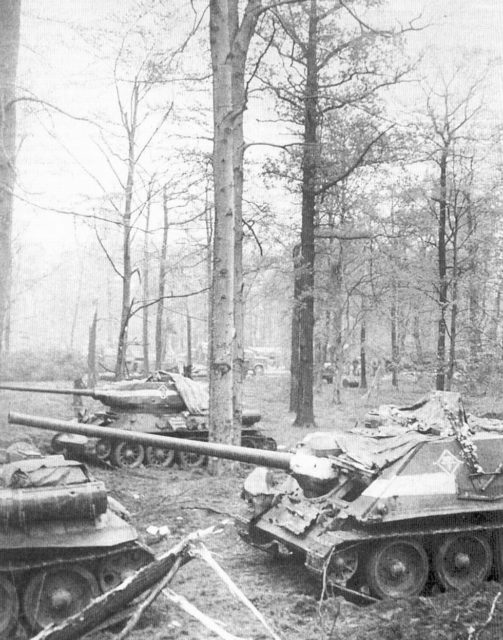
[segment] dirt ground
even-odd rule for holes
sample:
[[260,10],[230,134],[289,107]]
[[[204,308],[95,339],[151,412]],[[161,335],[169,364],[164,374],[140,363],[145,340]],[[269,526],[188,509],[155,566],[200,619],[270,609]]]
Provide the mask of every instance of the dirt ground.
[[[302,567],[288,559],[276,560],[245,544],[228,521],[222,533],[208,537],[206,544],[235,583],[262,613],[282,640],[497,640],[503,637],[503,597],[501,584],[490,582],[476,592],[449,594],[403,601],[384,602],[368,607],[358,607],[338,598],[320,599],[320,586],[306,574]],[[157,553],[169,548],[190,532],[227,521],[240,509],[240,484],[250,468],[237,464],[233,471],[222,477],[210,477],[205,470],[184,471],[177,468],[162,470],[149,467],[129,472],[92,466],[93,474],[105,482],[111,494],[129,509],[140,535],[145,538],[148,525],[169,526],[170,535],[152,546]],[[227,631],[241,638],[264,640],[270,636],[255,618],[228,592],[226,587],[202,561],[196,559],[181,568],[172,585],[174,590],[187,598],[201,610],[223,624]],[[363,403],[359,389],[345,389],[343,406],[331,405],[331,387],[325,384],[316,395],[316,418],[320,429],[348,429],[372,407],[385,402],[403,404],[418,398],[427,390],[425,385],[408,380],[402,390],[393,393],[384,383],[379,395]],[[246,380],[246,406],[261,410],[263,428],[283,446],[290,447],[306,433],[291,426],[293,416],[287,413],[288,376],[277,374]],[[29,434],[41,447],[48,447],[52,433],[20,428],[15,434],[5,420],[8,410],[60,418],[72,418],[71,399],[63,396],[23,395],[12,392],[0,392],[0,435],[3,440],[12,440],[18,434]],[[174,607],[159,599],[144,616],[139,626],[130,636],[131,640],[203,639],[217,637]],[[503,402],[494,397],[467,398],[467,408],[479,413],[502,410]],[[115,637],[111,632],[99,632],[90,637],[94,639]]]

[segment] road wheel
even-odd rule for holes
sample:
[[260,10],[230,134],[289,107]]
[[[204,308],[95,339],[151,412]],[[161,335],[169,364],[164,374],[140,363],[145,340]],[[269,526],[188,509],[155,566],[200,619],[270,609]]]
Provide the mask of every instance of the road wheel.
[[38,631],[53,623],[57,624],[80,611],[87,606],[92,599],[98,596],[99,590],[97,582],[93,575],[86,569],[78,565],[70,565],[37,572],[28,582],[23,598],[23,608],[25,616],[30,626],[34,631]]
[[416,541],[403,539],[383,542],[376,545],[369,555],[366,570],[368,585],[372,594],[382,599],[397,598],[404,598],[419,595],[423,589],[427,580],[429,569],[428,557],[422,545]]
[[126,552],[106,558],[100,564],[98,574],[99,585],[103,593],[104,593],[116,587],[124,581],[128,577],[135,574],[138,570],[152,561],[152,556],[143,549],[139,548],[125,551]]
[[139,467],[143,462],[145,455],[145,449],[140,443],[130,442],[120,442],[115,444],[112,454],[112,459],[114,464],[119,467],[122,468],[130,469]]
[[95,449],[95,454],[98,459],[102,461],[106,461],[110,456],[112,452],[112,443],[109,439],[101,438],[96,442]]
[[207,461],[207,457],[205,454],[201,454],[193,452],[178,452],[178,458],[180,466],[183,469],[199,468],[205,465]]
[[173,450],[159,447],[153,447],[149,446],[146,450],[146,460],[149,465],[161,467],[171,467],[174,463],[175,457],[175,453]]
[[255,375],[263,375],[264,373],[264,366],[260,364],[258,364],[254,366],[254,371]]
[[470,532],[472,533],[458,533],[447,536],[439,546],[434,557],[434,564],[435,572],[441,584],[447,589],[455,589],[460,590],[479,585],[487,578],[492,566],[493,556],[488,539],[482,534]]
[[358,568],[358,553],[356,548],[348,548],[333,553],[328,566],[327,575],[327,581],[340,585],[345,586],[350,579],[355,575]]
[[60,441],[63,434],[56,434],[51,441],[51,447],[52,451],[56,454],[62,455],[66,457],[67,452],[67,448],[64,442]]
[[494,538],[494,558],[497,574],[497,579],[501,582],[503,582],[503,530],[495,531]]
[[9,579],[4,576],[0,576],[0,639],[7,640],[14,637],[14,630],[17,625],[19,610],[19,602],[15,587]]

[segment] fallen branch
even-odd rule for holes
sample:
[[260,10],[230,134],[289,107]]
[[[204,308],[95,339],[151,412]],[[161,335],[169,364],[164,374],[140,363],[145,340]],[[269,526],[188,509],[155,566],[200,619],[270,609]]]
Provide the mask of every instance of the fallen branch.
[[52,625],[44,629],[31,640],[77,640],[113,616],[133,600],[158,583],[170,571],[179,556],[182,564],[190,560],[192,556],[189,552],[192,543],[221,530],[214,526],[207,529],[191,533],[169,550],[128,578],[115,588],[94,599],[81,611],[57,625]]
[[204,626],[224,640],[246,640],[228,632],[216,621],[197,609],[196,607],[185,598],[171,590],[166,588],[162,592],[166,599],[177,606],[197,620]]
[[178,556],[167,575],[153,588],[145,599],[138,606],[125,627],[117,637],[117,640],[124,640],[134,628],[135,628],[143,613],[155,600],[161,592],[172,580],[176,574],[182,563],[182,556]]
[[261,623],[274,640],[282,640],[274,631],[267,622],[262,614],[234,583],[231,579],[215,560],[207,548],[201,542],[194,542],[191,547],[190,552],[191,556],[197,556],[206,562],[222,580],[232,594],[246,606]]
[[497,602],[501,595],[501,592],[498,592],[494,598],[490,609],[488,617],[482,625],[476,629],[472,627],[469,632],[468,639],[466,640],[477,640],[484,629],[489,625],[492,620],[494,615]]

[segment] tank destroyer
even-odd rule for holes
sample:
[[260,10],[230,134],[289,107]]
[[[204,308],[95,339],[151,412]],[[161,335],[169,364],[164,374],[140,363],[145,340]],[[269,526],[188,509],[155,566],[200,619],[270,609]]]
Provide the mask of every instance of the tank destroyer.
[[0,559],[0,638],[7,640],[15,636],[15,630],[21,619],[34,634],[53,622],[57,623],[81,610],[95,597],[118,585],[129,575],[152,560],[154,555],[137,540],[136,530],[126,521],[127,512],[120,504],[108,495],[102,482],[94,480],[86,466],[76,461],[66,460],[60,455],[43,456],[31,443],[17,442],[0,450],[0,547],[2,551]]
[[[472,435],[461,417],[452,415],[450,435],[425,433],[411,427],[398,435],[375,438],[358,434],[334,432],[310,435],[292,452],[260,451],[249,448],[127,432],[104,427],[106,438],[125,440],[235,460],[258,465],[245,480],[242,494],[246,501],[248,516],[239,518],[240,533],[253,545],[273,553],[285,551],[300,558],[308,570],[346,596],[369,600],[416,596],[434,588],[460,589],[476,585],[489,578],[501,576],[503,571],[503,435],[488,432]],[[10,423],[93,436],[98,427],[11,413]]]
[[[73,396],[75,400],[86,396],[99,401],[106,407],[105,411],[93,413],[79,407],[76,418],[79,422],[104,426],[113,426],[124,430],[142,433],[153,433],[204,441],[208,440],[207,420],[208,410],[208,392],[205,384],[193,381],[178,374],[161,371],[156,371],[146,378],[138,380],[128,380],[93,389],[78,388],[72,389],[60,389],[52,387],[34,387],[0,384],[0,389],[34,393],[47,393]],[[85,436],[59,434],[54,437],[52,446],[55,453],[69,454],[79,457],[89,455],[123,468],[135,468],[143,463],[160,466],[170,466],[176,462],[184,467],[197,467],[205,463],[206,456],[188,452],[175,453],[172,449],[157,447],[146,447],[140,442],[133,443],[123,440],[111,441],[105,438],[90,439]],[[242,418],[241,445],[248,447],[276,450],[276,442],[254,426],[262,418],[257,411],[244,410]]]

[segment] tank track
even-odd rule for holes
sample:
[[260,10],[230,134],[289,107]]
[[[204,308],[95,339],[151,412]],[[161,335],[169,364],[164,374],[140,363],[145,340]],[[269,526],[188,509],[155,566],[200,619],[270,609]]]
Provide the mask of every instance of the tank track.
[[[333,548],[320,564],[320,558],[308,553],[306,559],[306,568],[328,582],[332,588],[351,600],[356,601],[359,593],[365,598],[372,596],[379,599],[390,597],[405,597],[454,589],[473,587],[490,578],[502,579],[503,571],[503,522],[443,524],[433,527],[405,527],[398,531],[390,531],[368,534],[365,539]],[[327,570],[331,563],[330,554],[340,558],[341,564],[348,552],[356,553],[358,567],[347,581],[342,574],[334,580],[327,576]],[[405,577],[406,563],[403,554],[414,556],[417,563],[423,563],[423,576],[417,580],[417,585],[400,582],[400,571]]]
[[[56,549],[43,558],[38,550],[24,551],[23,556],[16,560],[0,561],[0,640],[8,640],[14,637],[16,628],[20,626],[34,634],[41,630],[53,616],[55,622],[74,613],[84,607],[90,599],[113,588],[129,575],[155,558],[149,548],[136,541],[124,544],[114,549],[100,548],[88,550]],[[69,587],[57,582],[63,575],[70,575],[70,582],[73,571],[74,578],[82,582],[77,587],[85,591],[82,601],[72,600],[71,581]],[[51,576],[55,576],[55,584],[51,586]]]
[[[309,535],[304,542],[292,535],[290,540],[287,531],[282,531],[281,540],[271,532],[266,533],[238,516],[238,532],[244,541],[268,553],[277,553],[280,546],[303,558],[308,571],[334,592],[357,604],[367,604],[382,598],[406,597],[458,588],[463,589],[493,577],[500,579],[503,575],[503,517],[495,520],[492,513],[493,521],[465,522],[430,522],[425,526],[419,526],[409,523],[404,526],[369,530],[361,527],[336,530],[332,533],[340,542],[334,546],[330,539],[330,533]],[[406,576],[402,555],[408,553],[417,556],[417,562],[422,565],[422,576],[417,583],[403,586],[403,593],[399,577],[400,571]],[[387,572],[391,576],[384,585],[374,584],[376,577]],[[388,553],[390,560],[379,560],[379,549],[382,554]],[[347,567],[354,562],[354,572]],[[372,567],[376,567],[372,577]]]
[[[73,455],[94,458],[113,466],[128,469],[133,469],[143,465],[150,466],[169,467],[175,464],[182,468],[196,468],[206,465],[207,455],[201,454],[176,452],[158,448],[145,447],[140,444],[133,444],[118,440],[114,441],[105,439],[79,437],[75,444],[64,439],[65,434],[56,434],[52,440],[51,447],[54,452],[69,456]],[[169,417],[171,428],[163,431],[153,432],[145,431],[148,433],[192,440],[207,441],[209,436],[206,426],[205,417],[193,416],[186,417],[178,414]],[[241,446],[274,451],[277,450],[277,442],[272,438],[264,435],[259,429],[244,426],[241,432]],[[114,426],[113,414],[95,414],[93,422],[100,426]],[[59,441],[62,435],[64,440]]]

